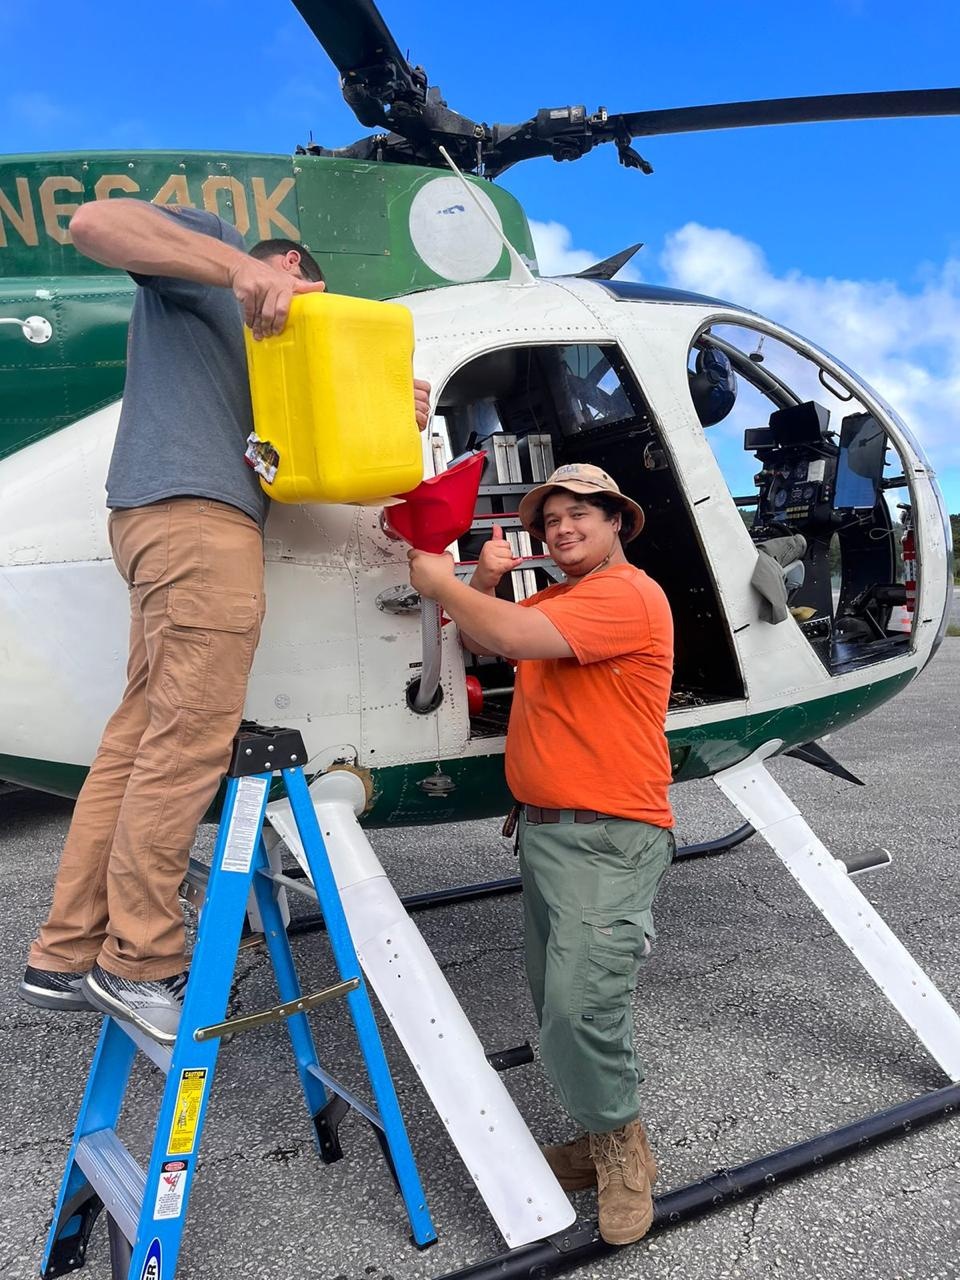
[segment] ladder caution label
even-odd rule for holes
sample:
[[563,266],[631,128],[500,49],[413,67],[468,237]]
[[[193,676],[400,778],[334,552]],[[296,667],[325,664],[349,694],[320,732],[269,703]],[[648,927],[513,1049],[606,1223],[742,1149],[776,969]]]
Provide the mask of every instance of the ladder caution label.
[[167,1151],[168,1156],[184,1156],[192,1154],[195,1146],[199,1127],[199,1118],[203,1096],[206,1084],[207,1068],[184,1069],[181,1073]]
[[176,1219],[180,1217],[183,1211],[188,1180],[187,1176],[188,1166],[186,1162],[181,1160],[175,1160],[162,1163],[153,1216],[154,1220]]
[[245,874],[249,873],[261,830],[264,797],[268,786],[268,779],[261,776],[240,778],[237,788],[235,801],[228,828],[222,864],[222,870]]

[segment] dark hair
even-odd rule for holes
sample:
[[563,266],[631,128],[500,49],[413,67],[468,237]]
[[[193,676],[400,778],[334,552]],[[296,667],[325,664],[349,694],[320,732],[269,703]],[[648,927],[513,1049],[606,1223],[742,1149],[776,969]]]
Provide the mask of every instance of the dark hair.
[[582,501],[602,511],[610,522],[615,516],[621,515],[620,541],[628,539],[634,530],[636,519],[634,511],[625,505],[620,498],[613,495],[601,492],[578,495]]
[[317,282],[325,279],[321,269],[311,254],[301,243],[286,238],[275,238],[261,241],[254,245],[249,252],[251,256],[260,260],[279,255],[284,255],[291,251],[296,251],[300,256],[300,264],[303,274],[307,280]]
[[546,501],[556,493],[561,492],[573,494],[577,501],[589,505],[602,511],[609,522],[617,515],[622,517],[619,535],[622,543],[628,540],[634,530],[636,519],[634,511],[623,503],[621,499],[614,495],[602,492],[580,494],[557,486],[546,494],[538,512],[536,523],[543,528],[543,511]]

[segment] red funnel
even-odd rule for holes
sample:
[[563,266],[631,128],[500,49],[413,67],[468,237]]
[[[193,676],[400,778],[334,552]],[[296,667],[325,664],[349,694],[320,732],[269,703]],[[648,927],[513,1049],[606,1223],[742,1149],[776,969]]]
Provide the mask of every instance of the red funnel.
[[385,508],[384,517],[387,525],[416,549],[439,554],[467,531],[472,523],[485,457],[484,452],[477,452],[438,475],[427,479],[414,489],[402,496],[403,504]]

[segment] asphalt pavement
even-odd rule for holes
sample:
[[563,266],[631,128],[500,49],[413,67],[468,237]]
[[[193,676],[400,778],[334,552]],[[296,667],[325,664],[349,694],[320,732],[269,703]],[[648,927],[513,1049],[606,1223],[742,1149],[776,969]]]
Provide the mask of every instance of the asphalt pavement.
[[[663,1171],[657,1191],[672,1189],[941,1087],[948,1081],[761,840],[754,838],[729,854],[672,868],[657,903],[658,944],[636,997],[637,1037],[647,1064],[642,1110]],[[427,1280],[503,1252],[502,1242],[409,1064],[388,1029],[383,1035],[440,1243],[421,1253],[410,1244],[406,1220],[369,1127],[351,1115],[340,1130],[346,1158],[327,1167],[316,1156],[284,1030],[276,1025],[235,1039],[221,1052],[177,1275],[183,1280],[254,1276],[280,1280]],[[729,1278],[935,1280],[960,1276],[960,1122],[958,1117],[654,1236],[582,1270],[595,1280]],[[825,747],[868,785],[858,788],[791,759],[774,763],[775,775],[829,847],[844,854],[881,843],[893,852],[893,865],[857,883],[955,1007],[960,1008],[960,798],[960,639],[948,639],[927,671],[893,703],[826,740]],[[26,947],[42,915],[70,812],[69,803],[34,794],[0,796],[0,885],[6,905],[0,995],[0,1055],[4,1085],[0,1127],[0,1278],[12,1280],[35,1276],[100,1020],[92,1015],[55,1015],[26,1007],[14,994]],[[536,1034],[522,971],[520,900],[515,896],[421,914],[417,921],[488,1050],[516,1045]],[[495,822],[375,834],[373,843],[402,894],[511,874],[516,863]],[[681,842],[705,839],[740,825],[739,817],[708,781],[674,791]],[[535,1134],[546,1141],[572,1133],[536,1062],[503,1077]],[[360,1067],[344,1009],[337,1004],[311,1015],[325,1067],[361,1090]],[[145,1151],[160,1079],[152,1067],[137,1068],[120,1132],[132,1148]],[[250,1012],[275,1002],[267,957],[257,947],[241,954],[234,988],[233,1011]],[[332,976],[323,937],[305,935],[293,943],[305,988],[326,985]],[[100,1223],[82,1275],[110,1276],[105,1228]],[[589,1191],[575,1197],[584,1217],[594,1212]],[[199,846],[208,852],[213,831],[204,830]]]

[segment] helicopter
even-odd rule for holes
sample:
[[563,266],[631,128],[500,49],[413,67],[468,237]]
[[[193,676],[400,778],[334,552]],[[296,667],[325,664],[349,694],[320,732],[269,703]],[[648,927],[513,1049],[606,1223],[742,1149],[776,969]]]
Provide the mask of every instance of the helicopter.
[[[98,152],[0,158],[0,340],[7,348],[0,370],[0,644],[6,672],[0,700],[0,780],[75,796],[122,685],[127,602],[109,558],[102,487],[119,415],[132,281],[82,258],[70,245],[69,218],[82,201],[122,197],[209,208],[234,223],[248,241],[283,235],[307,244],[334,292],[402,301],[415,318],[417,374],[433,385],[433,414],[424,439],[425,473],[439,477],[463,459],[482,455],[482,474],[469,525],[450,544],[465,579],[496,522],[522,561],[501,589],[517,601],[558,579],[556,567],[516,516],[522,495],[565,462],[595,462],[645,508],[647,527],[629,554],[666,590],[679,638],[667,729],[675,782],[712,777],[807,891],[954,1081],[960,1079],[960,1021],[805,824],[764,767],[769,756],[789,751],[837,772],[817,740],[895,697],[933,657],[946,631],[952,577],[949,518],[932,469],[907,424],[858,374],[810,340],[734,302],[616,278],[631,252],[617,253],[572,277],[541,278],[528,221],[519,202],[493,179],[536,155],[570,162],[609,144],[627,170],[650,169],[635,142],[659,134],[805,121],[960,113],[960,89],[899,91],[620,113],[574,106],[542,109],[521,123],[487,125],[452,110],[421,68],[410,65],[371,0],[299,0],[296,6],[337,67],[346,101],[368,134],[344,148],[305,144],[291,156],[182,152]],[[407,578],[405,549],[378,507],[273,504],[265,535],[269,608],[244,710],[251,721],[285,724],[302,732],[314,780],[352,771],[363,785],[365,829],[499,816],[509,805],[501,765],[514,676],[510,662],[464,653],[451,626],[430,630]],[[717,439],[737,437],[752,482],[731,491],[717,454]]]

